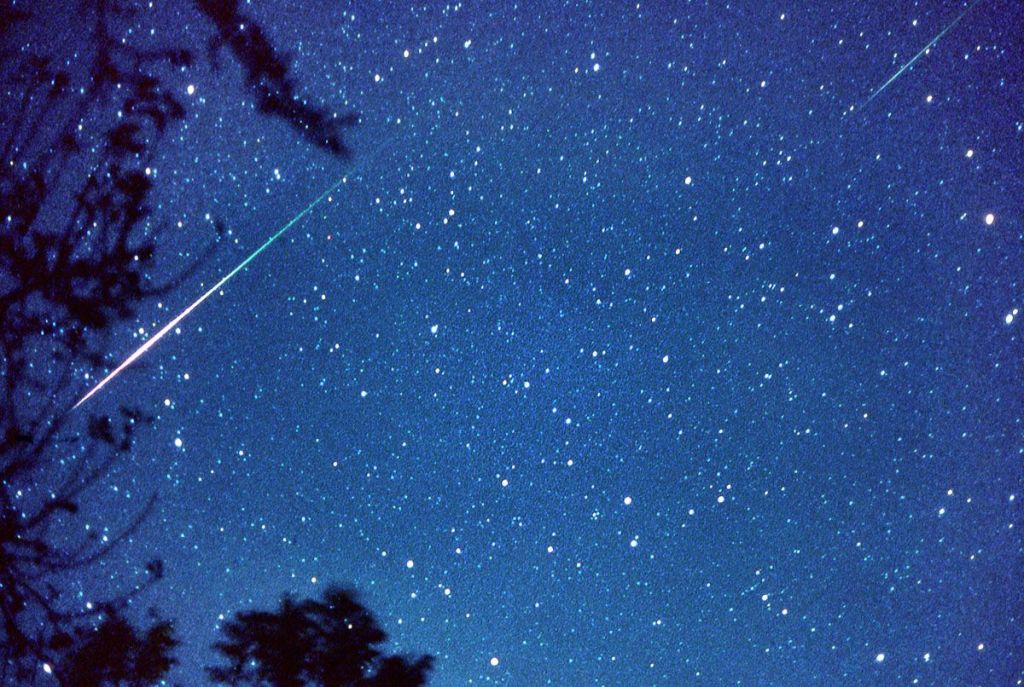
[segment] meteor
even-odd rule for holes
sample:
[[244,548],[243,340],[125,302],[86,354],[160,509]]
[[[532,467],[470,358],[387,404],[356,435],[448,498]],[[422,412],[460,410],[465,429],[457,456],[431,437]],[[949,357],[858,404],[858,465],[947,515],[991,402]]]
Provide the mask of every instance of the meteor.
[[976,5],[979,0],[973,0],[960,14],[913,57],[907,62],[893,75],[873,92],[867,99],[864,104],[865,107],[900,76],[909,69],[925,54],[947,33],[958,24],[971,9]]
[[239,264],[214,285],[146,341],[133,353],[82,397],[71,409],[76,409],[93,396],[125,369],[137,360],[201,304],[221,288],[285,233],[289,229],[318,205],[343,183],[345,177],[340,178],[305,208],[291,219]]

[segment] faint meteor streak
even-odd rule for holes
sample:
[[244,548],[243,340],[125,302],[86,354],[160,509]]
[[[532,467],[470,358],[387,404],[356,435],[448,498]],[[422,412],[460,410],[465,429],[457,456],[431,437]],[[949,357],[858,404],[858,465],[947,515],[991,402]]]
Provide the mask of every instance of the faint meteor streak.
[[909,69],[926,53],[947,33],[958,24],[971,9],[976,5],[979,0],[973,0],[957,17],[938,34],[922,49],[868,97],[864,104],[866,106],[900,76]]
[[285,233],[290,228],[318,205],[343,183],[346,177],[342,177],[296,215],[219,281],[145,342],[116,368],[97,384],[74,405],[73,409],[77,408],[98,392],[109,382],[143,355],[203,302],[220,289],[231,279]]

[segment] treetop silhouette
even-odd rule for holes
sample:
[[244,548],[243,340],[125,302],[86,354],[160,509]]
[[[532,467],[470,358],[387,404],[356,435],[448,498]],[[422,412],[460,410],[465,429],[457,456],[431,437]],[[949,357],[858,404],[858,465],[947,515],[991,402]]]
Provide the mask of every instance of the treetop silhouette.
[[243,611],[223,626],[224,639],[213,646],[226,661],[226,665],[211,667],[207,672],[215,682],[236,687],[417,687],[426,684],[434,659],[425,655],[416,657],[385,655],[380,647],[388,638],[368,609],[362,605],[354,591],[333,585],[326,590],[320,600],[297,601],[285,595],[276,611]]

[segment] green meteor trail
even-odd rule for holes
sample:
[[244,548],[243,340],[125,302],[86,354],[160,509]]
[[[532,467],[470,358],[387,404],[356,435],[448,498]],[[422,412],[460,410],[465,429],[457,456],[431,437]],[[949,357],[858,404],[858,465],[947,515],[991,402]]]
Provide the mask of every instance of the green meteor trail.
[[231,279],[248,265],[295,224],[318,205],[343,183],[346,177],[342,177],[284,225],[239,264],[155,334],[144,342],[140,347],[82,397],[72,408],[77,408],[98,392],[120,373],[144,354],[202,303],[221,288]]
[[873,92],[867,99],[863,105],[866,106],[881,93],[902,74],[910,68],[946,34],[960,22],[979,0],[975,0],[965,9],[948,25],[893,75]]

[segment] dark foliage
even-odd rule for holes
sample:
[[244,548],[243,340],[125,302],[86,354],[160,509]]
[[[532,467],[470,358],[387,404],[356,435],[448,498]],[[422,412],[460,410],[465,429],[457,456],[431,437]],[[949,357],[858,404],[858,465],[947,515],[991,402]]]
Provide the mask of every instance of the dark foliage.
[[[132,318],[141,302],[166,292],[202,263],[204,255],[177,277],[158,285],[146,277],[164,229],[149,203],[154,181],[147,173],[162,139],[185,115],[185,106],[172,86],[172,74],[192,64],[193,53],[178,46],[155,48],[123,40],[140,4],[118,0],[82,0],[74,5],[74,19],[87,35],[87,49],[70,62],[17,45],[20,31],[55,18],[32,16],[32,5],[0,0],[0,195],[0,684],[31,684],[45,663],[73,685],[59,659],[72,650],[73,661],[87,661],[98,645],[119,632],[141,646],[171,647],[169,626],[158,623],[138,634],[117,613],[163,574],[159,560],[140,566],[138,580],[116,595],[85,608],[67,602],[60,590],[132,536],[153,506],[152,499],[122,521],[87,530],[80,523],[71,527],[84,495],[132,450],[137,430],[152,420],[137,408],[123,407],[111,416],[69,412],[79,380],[108,368],[105,338],[113,324]],[[244,37],[227,35],[222,21],[240,16],[234,3],[209,3],[202,11],[242,63],[260,110],[284,121],[339,158],[347,151],[339,131],[353,122],[299,100],[286,62],[279,57],[251,18]],[[139,670],[144,655],[125,655],[123,659]]]
[[388,638],[368,609],[361,604],[353,591],[332,586],[326,590],[321,600],[296,601],[286,595],[276,612],[256,611],[240,612],[222,628],[226,639],[213,646],[227,660],[227,665],[209,668],[208,673],[215,682],[235,687],[418,687],[426,684],[434,660],[429,656],[408,657],[384,655],[379,647]]
[[74,642],[67,651],[57,671],[58,681],[65,687],[146,687],[157,684],[176,661],[170,654],[179,642],[174,638],[171,622],[158,620],[144,632],[140,632],[130,623],[114,611],[96,627],[78,628]]
[[249,17],[239,12],[237,0],[195,0],[198,7],[215,25],[218,34],[210,44],[211,55],[215,54],[223,46],[227,46],[245,72],[248,85],[261,112],[281,117],[311,142],[336,154],[348,157],[350,151],[343,142],[342,130],[357,123],[358,117],[354,112],[340,116],[331,114],[310,106],[298,95],[296,84],[289,73],[288,62],[277,53],[261,28]]

